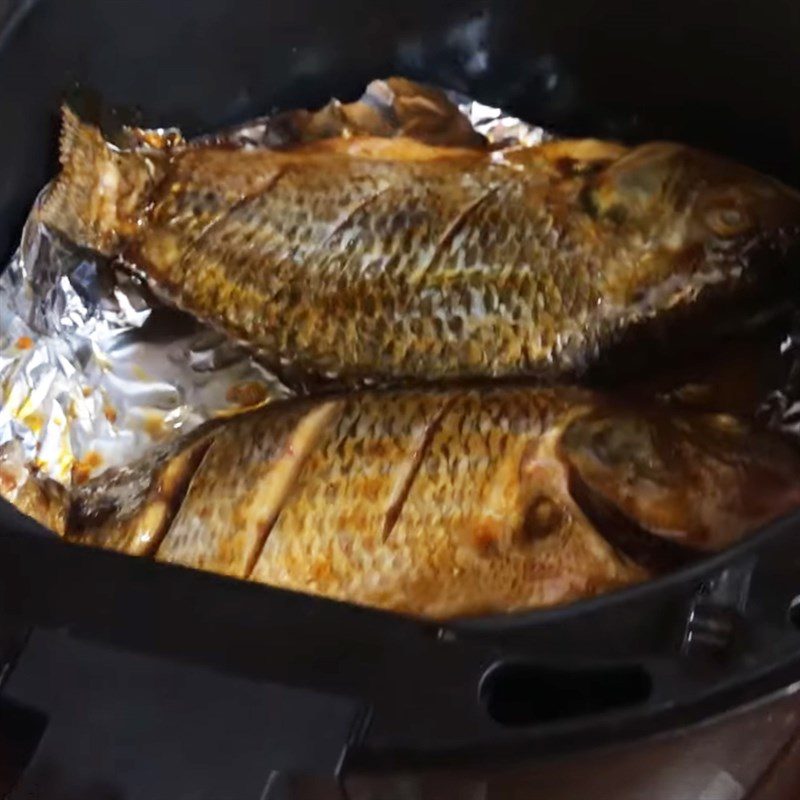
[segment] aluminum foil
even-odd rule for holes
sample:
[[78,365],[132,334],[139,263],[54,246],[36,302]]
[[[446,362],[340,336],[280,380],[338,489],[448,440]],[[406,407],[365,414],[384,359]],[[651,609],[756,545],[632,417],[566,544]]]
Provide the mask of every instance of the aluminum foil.
[[796,312],[791,327],[781,344],[781,355],[784,367],[781,385],[770,393],[759,411],[759,415],[765,420],[767,425],[790,436],[800,439],[800,312]]
[[[84,481],[110,467],[125,465],[215,417],[226,415],[288,395],[289,391],[247,351],[205,325],[157,301],[142,281],[118,264],[78,248],[38,223],[33,212],[25,227],[19,248],[0,278],[0,447],[11,442],[26,464],[67,487]],[[254,120],[201,139],[245,147],[281,147],[327,137],[363,134],[386,136],[407,135],[434,144],[467,145],[486,142],[492,149],[537,144],[550,136],[542,129],[479,102],[400,79],[373,82],[359,101],[347,105],[334,100],[318,112],[292,111]],[[177,131],[124,130],[121,145],[130,148],[146,146],[148,136],[180,136]]]

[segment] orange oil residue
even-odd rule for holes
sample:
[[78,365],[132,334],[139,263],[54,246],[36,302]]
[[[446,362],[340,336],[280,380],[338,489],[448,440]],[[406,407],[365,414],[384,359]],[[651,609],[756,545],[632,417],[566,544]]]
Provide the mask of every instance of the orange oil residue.
[[62,482],[66,483],[70,478],[75,459],[73,451],[70,443],[68,431],[65,427],[62,431],[61,443],[55,461],[55,477]]
[[226,400],[231,403],[243,408],[255,407],[264,403],[268,398],[268,390],[265,384],[259,381],[251,380],[237,383],[230,386],[226,393]]
[[72,479],[75,484],[79,485],[84,483],[91,477],[92,473],[102,465],[103,459],[101,455],[95,451],[88,451],[83,458],[74,463],[72,469]]
[[92,387],[86,386],[85,386],[81,389],[82,395],[86,398],[90,397],[92,395],[93,391]]
[[10,465],[5,465],[0,462],[0,497],[8,498],[14,492],[19,488],[20,479],[25,475],[19,470],[15,469]]
[[113,424],[117,421],[118,415],[117,411],[111,404],[106,404],[104,407],[104,415],[109,422]]
[[168,431],[164,416],[158,412],[147,412],[141,427],[147,435],[151,437],[154,441],[160,441],[167,435]]
[[28,350],[32,348],[34,343],[30,337],[26,336],[22,336],[17,339],[16,345],[17,349],[22,350]]
[[36,412],[27,415],[21,419],[21,422],[28,427],[31,432],[35,434],[40,434],[44,426],[44,420],[41,414]]

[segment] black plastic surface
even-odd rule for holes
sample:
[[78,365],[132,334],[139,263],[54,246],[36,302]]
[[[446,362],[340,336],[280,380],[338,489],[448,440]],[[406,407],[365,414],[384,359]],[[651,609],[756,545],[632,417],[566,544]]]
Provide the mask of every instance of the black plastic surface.
[[223,675],[208,669],[193,669],[152,657],[116,651],[76,640],[63,633],[35,631],[5,687],[2,696],[43,721],[41,740],[32,760],[8,800],[60,800],[123,797],[127,800],[201,800],[262,798],[274,772],[326,775],[334,786],[338,769],[359,714],[358,703],[345,698]]
[[[480,757],[483,765],[645,735],[697,721],[777,691],[800,679],[800,635],[787,614],[800,586],[800,551],[795,518],[697,567],[636,588],[552,610],[440,626],[167,565],[57,542],[12,509],[8,515],[16,524],[0,538],[0,618],[25,620],[39,629],[59,629],[79,640],[189,664],[200,664],[231,674],[360,700],[368,725],[355,728],[345,764],[364,770],[391,765],[460,764]],[[557,671],[635,669],[648,676],[653,690],[640,702],[585,716],[556,718],[527,726],[506,726],[492,719],[478,695],[482,680],[490,670],[509,662]],[[733,645],[722,657],[709,659],[684,647],[687,621],[699,598],[728,608],[730,575],[747,589],[736,601],[741,620]]]
[[[0,615],[86,642],[236,675],[351,698],[369,709],[369,727],[357,727],[347,763],[362,770],[396,763],[465,763],[519,758],[652,733],[702,719],[800,680],[800,633],[788,620],[788,605],[800,592],[800,519],[795,518],[709,562],[656,583],[562,609],[466,622],[440,627],[167,566],[63,545],[0,502]],[[180,124],[193,133],[280,107],[321,104],[333,94],[352,99],[371,78],[396,72],[457,88],[565,132],[631,138],[672,137],[715,148],[800,185],[800,12],[791,0],[678,0],[656,6],[619,0],[389,1],[385,3],[255,0],[221,3],[202,0],[32,0],[23,4],[0,35],[0,257],[8,255],[33,196],[53,172],[58,102],[75,81],[100,91],[109,104],[141,107],[145,123]],[[653,690],[642,702],[600,713],[526,726],[504,726],[491,719],[478,695],[486,671],[511,661],[553,671],[636,669],[647,675]],[[705,635],[711,651],[687,643],[693,613],[701,640],[718,615],[732,623],[722,642]],[[245,730],[232,722],[231,737]]]

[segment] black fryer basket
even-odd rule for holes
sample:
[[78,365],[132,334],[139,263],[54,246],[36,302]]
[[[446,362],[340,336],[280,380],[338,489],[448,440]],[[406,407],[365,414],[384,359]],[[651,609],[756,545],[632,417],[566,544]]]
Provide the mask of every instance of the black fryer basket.
[[[800,678],[800,608],[800,516],[785,520],[700,565],[648,584],[556,609],[438,625],[64,543],[0,500],[0,744],[24,766],[11,797],[95,796],[120,798],[280,796],[268,776],[300,772],[336,782],[347,772],[369,773],[389,768],[501,769],[509,764],[679,729],[791,688]],[[655,8],[621,0],[387,1],[382,5],[351,0],[240,0],[224,3],[207,0],[0,0],[0,259],[9,256],[35,193],[54,172],[58,102],[75,83],[98,90],[111,106],[141,105],[144,123],[179,123],[190,135],[279,107],[318,106],[334,95],[352,99],[371,78],[398,73],[458,89],[561,132],[630,139],[675,138],[719,150],[800,186],[800,14],[792,2],[681,0]]]

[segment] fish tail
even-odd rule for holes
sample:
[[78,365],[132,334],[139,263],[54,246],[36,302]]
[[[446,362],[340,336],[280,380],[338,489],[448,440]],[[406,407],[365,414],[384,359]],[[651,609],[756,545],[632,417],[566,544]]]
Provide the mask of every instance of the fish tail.
[[134,150],[120,150],[106,141],[98,128],[81,120],[71,108],[64,106],[62,110],[62,127],[60,141],[61,172],[50,188],[39,210],[39,219],[48,226],[59,231],[79,245],[110,255],[117,252],[122,240],[136,229],[136,224],[143,213],[158,172],[158,153],[146,153]]

